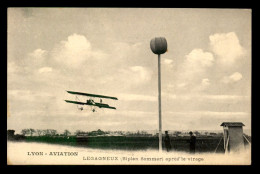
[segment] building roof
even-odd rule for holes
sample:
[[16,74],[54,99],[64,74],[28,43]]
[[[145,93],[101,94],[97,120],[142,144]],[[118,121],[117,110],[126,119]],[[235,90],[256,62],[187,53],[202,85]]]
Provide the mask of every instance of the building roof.
[[224,122],[219,126],[230,126],[228,127],[232,126],[230,127],[234,126],[232,127],[239,126],[246,126],[241,122]]

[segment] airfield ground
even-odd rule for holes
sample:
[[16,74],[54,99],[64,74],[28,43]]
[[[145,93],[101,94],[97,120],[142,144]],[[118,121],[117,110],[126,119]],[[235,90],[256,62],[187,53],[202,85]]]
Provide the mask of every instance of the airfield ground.
[[116,149],[118,150],[83,147],[45,143],[8,141],[7,144],[7,161],[8,165],[28,165],[26,164],[35,165],[49,164],[72,165],[78,165],[76,164],[85,165],[97,164],[116,165],[141,165],[145,164],[160,165],[226,165],[251,165],[251,152],[249,149],[243,153],[226,155],[222,153],[202,153],[190,154],[186,152],[177,151],[173,150],[169,152],[163,151],[158,153],[158,149],[130,150]]

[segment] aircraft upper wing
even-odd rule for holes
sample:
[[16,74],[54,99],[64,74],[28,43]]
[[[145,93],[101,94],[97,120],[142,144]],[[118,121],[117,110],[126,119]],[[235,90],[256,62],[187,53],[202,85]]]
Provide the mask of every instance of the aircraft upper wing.
[[78,95],[88,96],[93,97],[104,98],[118,100],[118,98],[114,97],[107,96],[101,95],[92,94],[79,92],[69,91],[67,91],[68,93]]

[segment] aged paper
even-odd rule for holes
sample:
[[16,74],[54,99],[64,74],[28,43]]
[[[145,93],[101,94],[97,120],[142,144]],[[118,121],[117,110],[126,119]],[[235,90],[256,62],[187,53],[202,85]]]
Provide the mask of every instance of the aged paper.
[[8,36],[7,137],[7,161],[9,165],[118,165],[251,165],[251,9],[188,9],[166,8],[8,8]]

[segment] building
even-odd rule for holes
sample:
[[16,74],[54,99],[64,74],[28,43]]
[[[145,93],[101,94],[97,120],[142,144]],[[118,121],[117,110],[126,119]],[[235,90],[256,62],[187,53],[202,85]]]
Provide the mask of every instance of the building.
[[224,122],[219,126],[223,126],[223,130],[224,144],[225,153],[232,152],[237,152],[243,150],[244,150],[244,141],[243,128],[244,124],[240,122]]
[[78,138],[83,138],[88,137],[88,133],[82,132],[79,133],[75,136]]

